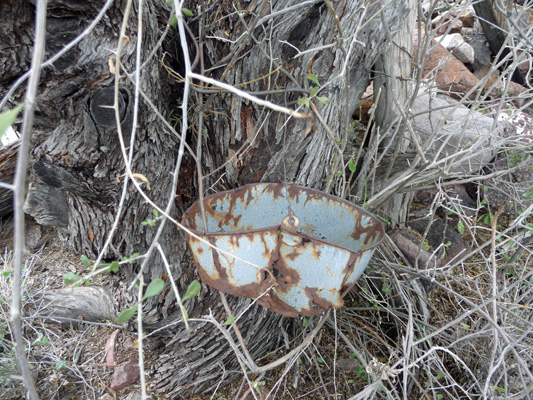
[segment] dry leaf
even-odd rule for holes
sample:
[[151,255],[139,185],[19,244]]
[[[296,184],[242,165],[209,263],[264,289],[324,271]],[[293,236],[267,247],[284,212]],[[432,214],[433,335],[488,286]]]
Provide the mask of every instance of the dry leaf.
[[139,173],[136,173],[132,174],[133,177],[138,179],[145,183],[147,185],[147,189],[150,191],[151,189],[149,180],[143,175]]
[[110,58],[108,62],[109,68],[110,73],[113,74],[114,74],[116,70],[115,67],[114,63],[112,58]]
[[106,361],[106,366],[108,367],[112,367],[116,365],[114,349],[115,345],[116,338],[120,330],[116,329],[110,336],[105,345],[104,349]]

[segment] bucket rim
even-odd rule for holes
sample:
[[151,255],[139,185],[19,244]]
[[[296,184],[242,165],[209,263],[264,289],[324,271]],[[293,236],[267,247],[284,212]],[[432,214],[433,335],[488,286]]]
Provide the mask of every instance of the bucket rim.
[[354,209],[362,215],[369,217],[378,232],[379,236],[377,242],[360,250],[356,251],[340,244],[324,239],[318,238],[297,230],[290,229],[281,224],[252,229],[246,230],[215,232],[207,232],[193,228],[189,222],[189,218],[193,212],[200,212],[200,199],[196,200],[182,215],[181,222],[184,226],[196,235],[206,237],[226,236],[235,234],[244,235],[270,231],[275,232],[284,232],[297,235],[310,240],[321,243],[348,251],[354,254],[361,254],[377,248],[385,240],[385,230],[382,222],[375,215],[361,207],[349,201],[333,195],[314,189],[291,183],[251,183],[236,188],[215,193],[204,197],[204,202],[211,199],[220,198],[224,196],[243,191],[244,192],[252,188],[261,186],[274,188],[275,187],[289,187],[306,192],[312,192],[323,197],[343,204]]

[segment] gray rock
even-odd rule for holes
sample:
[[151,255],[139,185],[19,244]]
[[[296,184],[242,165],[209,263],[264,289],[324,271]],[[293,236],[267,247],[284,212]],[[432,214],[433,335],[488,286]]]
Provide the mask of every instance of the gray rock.
[[346,359],[340,359],[337,361],[337,365],[340,370],[347,371],[354,371],[358,370],[361,365],[357,359],[353,358],[348,358]]
[[469,44],[468,44],[460,33],[456,33],[454,34],[450,34],[440,38],[435,39],[443,46],[448,50],[457,58],[464,63],[473,64],[475,59],[475,53],[473,47]]
[[[433,219],[425,238],[430,246],[435,249],[441,247],[437,255],[439,258],[442,266],[459,259],[469,253],[471,250],[470,246],[466,243],[460,234],[452,227],[450,225],[439,219]],[[409,226],[423,236],[429,222],[428,220],[419,220],[409,222]]]
[[487,201],[493,213],[503,204],[503,212],[510,215],[515,216],[520,214],[533,203],[533,173],[532,169],[533,161],[533,156],[527,151],[516,150],[511,152],[506,152],[499,154],[494,164],[494,171],[502,171],[511,168],[515,168],[507,173],[495,178],[490,178],[484,183],[483,188],[484,197]]
[[496,154],[497,150],[496,144],[497,140],[502,134],[503,128],[493,128],[494,119],[484,115],[479,112],[458,104],[453,104],[453,100],[444,100],[440,98],[433,98],[427,94],[423,94],[415,99],[412,108],[412,125],[423,143],[429,138],[432,138],[432,143],[426,156],[430,161],[443,160],[440,165],[443,169],[448,166],[447,173],[460,172],[469,174],[476,173],[490,162]]
[[474,60],[472,64],[474,71],[478,70],[485,66],[490,64],[491,60],[491,52],[489,48],[484,34],[475,34],[471,36],[468,42],[474,51]]

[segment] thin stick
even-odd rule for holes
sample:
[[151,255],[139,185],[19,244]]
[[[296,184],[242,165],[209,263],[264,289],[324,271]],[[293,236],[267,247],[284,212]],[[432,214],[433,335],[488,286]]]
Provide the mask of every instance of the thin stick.
[[305,114],[294,111],[285,107],[280,106],[265,100],[260,99],[230,85],[192,72],[191,72],[186,75],[190,78],[194,78],[213,85],[220,87],[262,106],[267,107],[275,111],[281,112],[297,118],[310,119],[313,117],[309,114]]
[[137,316],[138,314],[137,323],[138,352],[138,363],[140,375],[141,391],[141,399],[144,400],[148,398],[146,387],[146,381],[144,368],[143,345],[143,338],[142,315],[143,289],[144,283],[143,274],[139,278],[138,303]]
[[[257,367],[246,346],[243,339],[239,328],[235,321],[234,321],[231,326],[234,330],[243,352],[248,361],[253,370]],[[224,307],[228,316],[234,315],[230,308],[226,298],[223,292],[219,291],[220,297]]]
[[22,135],[18,156],[14,182],[14,223],[15,227],[14,248],[14,265],[12,289],[13,296],[10,313],[10,319],[15,337],[16,349],[24,382],[30,399],[35,400],[39,399],[25,352],[24,339],[22,335],[21,316],[21,276],[23,252],[25,247],[24,222],[24,214],[23,210],[27,168],[29,151],[35,108],[35,101],[40,75],[40,65],[44,56],[45,43],[46,11],[47,0],[38,0],[36,4],[36,15],[35,40],[32,58],[32,63],[25,101],[25,107],[23,116]]

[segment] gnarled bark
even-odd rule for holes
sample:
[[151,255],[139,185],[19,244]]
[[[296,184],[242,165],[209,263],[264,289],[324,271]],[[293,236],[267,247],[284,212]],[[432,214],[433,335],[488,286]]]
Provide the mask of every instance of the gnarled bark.
[[[370,71],[388,41],[378,13],[383,12],[392,33],[403,24],[409,9],[407,1],[388,2],[385,8],[378,2],[367,8],[365,0],[334,2],[331,11],[323,1],[296,2],[291,0],[273,2],[252,1],[243,13],[234,13],[233,2],[222,2],[211,11],[191,19],[189,24],[203,46],[206,75],[253,92],[261,91],[269,101],[292,105],[315,85],[306,75],[314,74],[323,88],[319,95],[328,98],[327,105],[312,99],[320,118],[298,120],[276,113],[233,95],[217,91],[204,98],[204,119],[207,135],[202,132],[203,166],[204,188],[219,190],[257,181],[291,181],[318,189],[327,187],[349,135],[350,119],[361,95],[370,81]],[[124,165],[113,117],[99,106],[111,104],[110,92],[115,80],[109,65],[116,65],[114,54],[126,0],[117,0],[94,30],[51,67],[45,68],[42,75],[33,142],[31,178],[32,182],[25,210],[43,223],[58,226],[77,252],[96,258],[110,232],[120,197]],[[214,386],[213,379],[231,379],[239,365],[229,345],[212,325],[193,323],[189,338],[181,324],[171,325],[158,334],[166,345],[150,373],[152,386],[170,396],[201,391]],[[151,189],[143,187],[155,203],[164,208],[171,190],[172,177],[179,141],[145,101],[141,100],[132,170],[148,179]],[[164,49],[157,50],[156,56],[148,60],[171,11],[161,2],[143,2],[143,66],[140,88],[163,115],[168,116],[180,95],[180,87],[170,79],[159,59]],[[7,0],[0,6],[8,26],[0,28],[1,41],[14,31],[7,57],[9,65],[0,63],[0,95],[4,95],[15,79],[27,70],[31,43],[32,8],[29,3]],[[153,212],[134,188],[129,187],[120,216],[119,227],[105,256],[112,260],[145,251],[153,241],[155,230],[142,224]],[[48,56],[58,50],[85,28],[101,7],[101,1],[68,2],[49,1]],[[284,327],[291,321],[254,305],[238,323],[252,356],[257,357],[281,339]],[[168,223],[159,241],[170,263],[174,265],[173,277],[182,291],[196,276],[183,235]],[[168,287],[160,296],[148,299],[145,304],[145,327],[149,330],[166,326],[181,317],[173,292]],[[191,157],[185,157],[180,173],[173,217],[177,219],[196,196],[194,167]],[[202,295],[189,301],[188,311],[190,318],[211,312],[219,320],[226,319],[216,291],[204,287]],[[121,124],[126,144],[131,130],[134,85],[123,77],[119,97]],[[126,71],[134,71],[138,4],[136,0],[126,29],[129,40],[122,51],[121,62]],[[138,270],[139,263],[122,269],[116,296],[122,300],[119,310],[134,302],[135,293],[125,293],[124,289]],[[148,282],[167,273],[158,256],[153,254],[144,278]],[[231,298],[230,305],[235,315],[245,309],[252,300]],[[11,101],[21,101],[23,89],[19,87]],[[303,51],[317,48],[298,57],[297,51],[287,43]],[[229,42],[224,32],[230,32],[235,43]],[[197,126],[199,117],[195,114],[190,119]],[[196,11],[196,1],[186,6]],[[173,68],[184,69],[176,62]],[[174,52],[167,43],[165,50]]]

